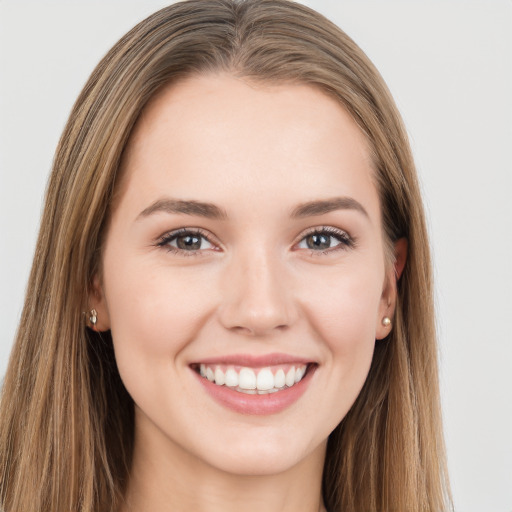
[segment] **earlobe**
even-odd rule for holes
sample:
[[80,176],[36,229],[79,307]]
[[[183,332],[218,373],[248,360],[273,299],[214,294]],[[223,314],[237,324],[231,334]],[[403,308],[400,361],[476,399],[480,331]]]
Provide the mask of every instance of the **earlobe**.
[[394,245],[394,263],[393,268],[389,270],[386,280],[386,285],[384,286],[380,309],[376,327],[376,339],[381,340],[388,336],[393,328],[393,318],[396,306],[397,298],[397,284],[403,273],[407,258],[408,242],[406,238],[399,238]]
[[[393,328],[393,323],[391,317],[392,313],[390,311],[389,316],[385,313],[380,315],[378,319],[377,318],[377,323],[375,337],[376,340],[381,340],[385,338],[389,335]],[[388,306],[389,310],[392,306]]]
[[100,279],[98,275],[95,274],[89,294],[89,299],[88,310],[86,313],[86,322],[88,327],[95,331],[106,331],[110,329],[110,322],[107,304]]

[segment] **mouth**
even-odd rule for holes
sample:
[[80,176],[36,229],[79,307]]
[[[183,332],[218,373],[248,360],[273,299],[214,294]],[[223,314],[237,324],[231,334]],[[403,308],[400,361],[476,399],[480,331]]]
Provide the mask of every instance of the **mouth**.
[[309,363],[283,364],[256,368],[247,366],[241,366],[226,364],[214,364],[201,363],[192,365],[192,369],[202,377],[217,386],[222,386],[234,391],[251,395],[263,395],[281,392],[293,387],[299,383],[311,369],[314,363]]
[[315,372],[318,367],[318,363],[283,355],[277,354],[263,357],[241,356],[230,356],[196,362],[189,366],[208,395],[221,405],[237,413],[248,415],[262,415],[275,414],[285,410],[299,400],[308,388]]

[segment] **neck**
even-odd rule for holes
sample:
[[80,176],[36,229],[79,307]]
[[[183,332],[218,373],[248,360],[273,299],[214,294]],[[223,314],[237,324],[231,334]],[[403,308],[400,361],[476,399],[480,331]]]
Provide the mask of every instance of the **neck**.
[[199,512],[254,512],[264,510],[268,512],[325,512],[321,492],[323,463],[325,456],[325,444],[319,447],[293,467],[283,472],[275,474],[243,475],[228,473],[208,464],[169,441],[162,450],[162,443],[153,437],[147,436],[143,439],[136,434],[132,470],[126,496],[120,512],[188,512],[192,510]]

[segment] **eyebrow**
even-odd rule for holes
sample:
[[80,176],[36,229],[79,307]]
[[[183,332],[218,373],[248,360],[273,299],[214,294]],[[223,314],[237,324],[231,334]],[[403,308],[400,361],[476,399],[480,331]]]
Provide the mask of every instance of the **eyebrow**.
[[217,206],[211,203],[189,200],[180,200],[169,198],[164,198],[156,201],[146,208],[138,215],[137,220],[151,215],[158,212],[163,212],[171,214],[175,214],[194,215],[211,219],[223,220],[227,219],[227,215],[225,211]]
[[[192,200],[181,200],[169,198],[163,198],[157,200],[145,209],[138,215],[137,220],[147,217],[155,213],[160,212],[175,214],[194,215],[206,218],[218,220],[226,220],[228,217],[226,211],[212,203],[203,202]],[[292,210],[291,218],[303,218],[313,216],[318,216],[338,210],[355,210],[370,218],[366,210],[359,202],[352,198],[348,197],[337,197],[332,199],[311,201],[299,205]]]
[[299,205],[292,211],[291,218],[302,218],[312,216],[318,216],[338,210],[354,210],[362,213],[365,217],[370,218],[366,210],[361,203],[350,197],[337,197],[325,200],[316,200]]

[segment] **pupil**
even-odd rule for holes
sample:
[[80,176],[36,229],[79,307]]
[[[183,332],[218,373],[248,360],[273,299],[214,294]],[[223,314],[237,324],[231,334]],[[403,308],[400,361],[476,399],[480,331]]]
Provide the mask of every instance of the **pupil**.
[[326,249],[330,248],[330,237],[322,234],[312,234],[307,237],[307,243],[309,248],[314,249]]
[[177,238],[177,245],[180,249],[189,250],[199,250],[201,246],[201,237],[194,235],[184,235]]

